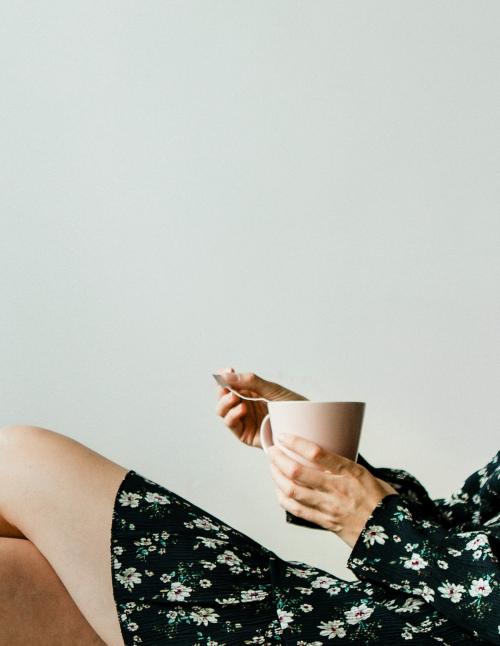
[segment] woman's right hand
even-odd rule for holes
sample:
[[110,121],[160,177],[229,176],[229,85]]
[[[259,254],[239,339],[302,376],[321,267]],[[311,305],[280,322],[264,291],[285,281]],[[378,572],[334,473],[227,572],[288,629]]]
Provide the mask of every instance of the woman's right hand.
[[[217,386],[217,398],[216,413],[223,419],[225,424],[241,442],[251,447],[262,448],[260,441],[260,428],[262,420],[268,412],[267,402],[242,400],[226,388]],[[255,397],[264,397],[269,400],[307,400],[307,398],[276,383],[265,380],[253,373],[235,373],[233,367],[217,371],[233,389],[239,392],[243,395]]]

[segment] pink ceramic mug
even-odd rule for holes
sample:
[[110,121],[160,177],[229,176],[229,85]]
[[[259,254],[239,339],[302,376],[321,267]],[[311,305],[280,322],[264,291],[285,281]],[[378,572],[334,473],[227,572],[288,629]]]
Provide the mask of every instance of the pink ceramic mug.
[[308,466],[314,466],[309,461],[282,445],[277,437],[281,432],[301,436],[316,443],[325,449],[356,461],[357,457],[365,406],[365,402],[324,402],[305,400],[280,400],[267,402],[269,412],[262,421],[260,429],[260,440],[265,453],[274,442],[284,452],[297,461]]

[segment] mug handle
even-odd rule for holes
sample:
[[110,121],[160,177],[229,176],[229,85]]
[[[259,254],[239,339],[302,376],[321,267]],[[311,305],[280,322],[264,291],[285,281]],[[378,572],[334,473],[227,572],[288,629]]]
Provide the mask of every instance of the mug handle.
[[260,430],[260,442],[263,449],[266,454],[267,454],[269,448],[274,444],[272,435],[272,431],[270,423],[270,414],[266,414],[261,423]]
[[279,440],[275,442],[273,437],[273,433],[270,421],[270,413],[266,414],[261,423],[260,430],[260,442],[265,453],[267,454],[270,447],[276,444],[280,450],[296,461],[301,462],[307,466],[310,465],[302,458],[286,447],[281,444]]

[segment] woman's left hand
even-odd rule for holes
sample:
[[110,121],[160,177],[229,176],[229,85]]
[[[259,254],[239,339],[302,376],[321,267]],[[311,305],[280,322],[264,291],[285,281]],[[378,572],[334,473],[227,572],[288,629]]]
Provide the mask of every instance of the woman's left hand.
[[332,452],[328,452],[317,444],[300,436],[290,435],[288,440],[280,434],[279,440],[284,446],[307,460],[315,466],[308,467],[293,459],[275,445],[271,446],[269,450],[272,477],[277,486],[276,490],[279,503],[283,508],[296,516],[314,523],[337,534],[343,541],[353,548],[366,522],[379,501],[389,494],[398,492],[388,483],[374,476],[364,467],[356,462]]

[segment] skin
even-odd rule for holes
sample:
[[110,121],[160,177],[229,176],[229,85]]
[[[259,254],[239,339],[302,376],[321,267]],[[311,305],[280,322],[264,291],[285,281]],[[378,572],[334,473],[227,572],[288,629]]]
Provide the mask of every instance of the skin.
[[[0,646],[66,646],[123,645],[112,589],[109,546],[112,512],[117,489],[128,470],[70,437],[42,427],[18,425],[0,428],[0,613],[1,623]],[[352,547],[376,503],[389,493],[397,493],[390,485],[374,477],[360,465],[335,454],[325,452],[320,446],[296,436],[287,446],[310,462],[311,468],[300,464],[275,447],[270,450],[270,469],[281,506],[296,515],[312,521],[335,533]],[[242,401],[227,389],[217,386],[216,412],[239,441],[254,448],[260,448],[259,428],[267,409],[266,403]],[[252,373],[235,374],[233,368],[220,371],[241,394],[266,397],[271,400],[297,400],[305,397],[273,382],[267,381]]]
[[0,645],[5,646],[69,646],[104,646],[104,643],[85,619],[49,563],[30,541],[18,538],[0,538]]
[[291,435],[287,438],[281,437],[283,445],[313,463],[312,467],[305,466],[292,459],[276,446],[270,447],[271,460],[270,467],[273,480],[277,486],[276,493],[281,506],[296,516],[313,522],[333,532],[352,548],[376,505],[388,494],[398,492],[387,483],[375,477],[363,466],[339,455],[325,450],[317,444],[299,436]]
[[[309,520],[333,532],[352,548],[376,505],[387,495],[398,492],[388,483],[375,477],[363,466],[342,456],[325,450],[317,444],[298,436],[289,436],[288,440],[282,437],[283,445],[309,461],[311,467],[306,466],[288,456],[276,446],[269,448],[271,476],[276,485],[276,495],[281,506],[296,516]],[[219,386],[216,413],[223,418],[225,424],[240,440],[253,447],[261,448],[259,436],[260,424],[267,411],[266,403],[241,400],[227,389]],[[272,382],[266,381],[253,373],[241,373],[236,376],[232,367],[219,371],[226,379],[230,386],[242,393],[274,399],[307,399]]]
[[[54,645],[54,634],[80,630],[89,635],[89,644],[104,642],[109,646],[123,646],[117,611],[113,598],[110,559],[110,534],[112,514],[116,492],[127,470],[75,440],[51,430],[34,426],[8,426],[0,429],[0,527],[17,542],[10,555],[0,554],[0,565],[5,571],[11,558],[19,565],[17,574],[11,568],[7,576],[2,578],[0,588],[5,598],[18,595],[5,623],[12,634],[6,639],[3,624],[0,640],[4,645],[27,644]],[[29,556],[27,562],[32,575],[20,564]],[[10,603],[0,604],[0,612],[6,612]],[[29,593],[32,583],[40,595]],[[45,613],[52,618],[51,622],[43,621]],[[78,638],[60,644],[78,643]],[[21,612],[19,621],[14,617]],[[29,548],[29,542],[37,549]]]
[[[246,445],[255,448],[261,448],[259,433],[262,420],[268,411],[266,403],[261,401],[255,402],[241,399],[228,389],[217,386],[217,395],[216,414],[222,418],[226,426],[234,434],[237,439]],[[275,401],[280,400],[306,400],[307,398],[274,382],[265,380],[253,373],[235,373],[233,368],[220,369],[217,373],[223,375],[231,386],[243,395],[255,397],[264,397],[269,400]]]

